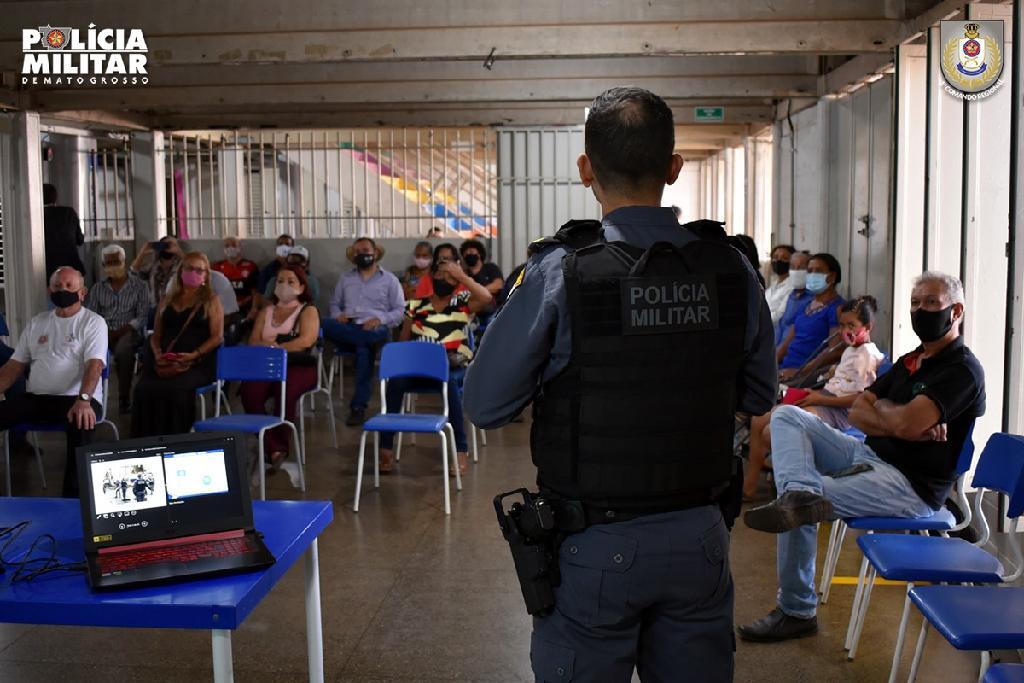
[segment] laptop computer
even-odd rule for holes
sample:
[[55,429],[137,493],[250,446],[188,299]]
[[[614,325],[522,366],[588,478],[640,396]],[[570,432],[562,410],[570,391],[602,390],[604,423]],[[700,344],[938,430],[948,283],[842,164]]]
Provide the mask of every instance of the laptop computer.
[[226,433],[195,433],[91,444],[76,449],[85,550],[90,584],[95,590],[114,589],[268,567],[276,561],[253,526],[252,508],[246,474],[245,435]]

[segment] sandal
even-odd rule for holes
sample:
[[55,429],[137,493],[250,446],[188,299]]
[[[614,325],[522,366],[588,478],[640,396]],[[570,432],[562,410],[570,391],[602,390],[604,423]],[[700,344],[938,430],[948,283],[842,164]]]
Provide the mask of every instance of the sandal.
[[380,473],[389,473],[393,470],[394,462],[393,454],[382,449],[380,452],[380,456],[378,462],[378,469]]
[[[464,452],[457,452],[458,472],[461,477],[468,473],[468,454]],[[450,468],[449,472],[449,476],[454,477],[455,475],[454,471]]]
[[288,455],[288,451],[275,451],[270,453],[267,464],[268,465],[267,469],[268,473],[272,474],[279,470],[282,464],[286,459]]

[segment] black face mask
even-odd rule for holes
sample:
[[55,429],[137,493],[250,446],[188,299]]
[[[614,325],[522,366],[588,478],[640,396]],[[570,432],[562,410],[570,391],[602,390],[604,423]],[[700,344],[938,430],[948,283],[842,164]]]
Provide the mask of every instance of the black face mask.
[[66,290],[59,290],[55,292],[51,292],[50,297],[51,301],[56,308],[66,308],[75,304],[80,301],[79,293]]
[[467,254],[463,257],[466,265],[471,268],[476,266],[480,261],[480,255],[469,253],[471,254]]
[[359,269],[363,270],[371,268],[375,262],[375,258],[373,254],[362,253],[354,255],[354,262]]
[[951,328],[953,323],[952,318],[953,304],[946,308],[939,311],[929,311],[921,308],[911,313],[912,329],[922,342],[933,342],[942,338]]
[[780,276],[788,273],[790,268],[790,263],[787,261],[772,260],[771,265],[771,269],[775,274]]
[[159,258],[165,260],[169,260],[173,259],[177,256],[168,250],[165,250],[160,252]]
[[448,282],[444,279],[435,277],[433,279],[433,287],[435,295],[443,298],[451,296],[455,289],[455,285]]

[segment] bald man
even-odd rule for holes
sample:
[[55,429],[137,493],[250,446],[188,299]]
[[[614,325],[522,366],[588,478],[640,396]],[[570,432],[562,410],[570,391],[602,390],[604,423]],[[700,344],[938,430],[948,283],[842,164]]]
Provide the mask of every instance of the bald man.
[[26,394],[19,396],[17,401],[0,401],[0,430],[6,430],[18,424],[64,424],[66,428],[66,464],[62,495],[66,497],[78,497],[78,485],[75,448],[89,442],[101,409],[102,395],[101,374],[107,358],[108,340],[107,324],[101,316],[83,307],[86,290],[82,273],[70,267],[60,267],[50,276],[49,290],[54,309],[35,315],[21,334],[13,355],[0,369],[0,392],[4,392],[30,368]]

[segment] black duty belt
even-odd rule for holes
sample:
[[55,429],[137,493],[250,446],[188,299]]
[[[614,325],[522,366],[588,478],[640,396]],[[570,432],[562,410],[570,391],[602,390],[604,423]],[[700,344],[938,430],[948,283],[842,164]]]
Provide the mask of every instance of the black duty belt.
[[592,525],[624,522],[647,516],[685,510],[715,504],[714,498],[708,494],[688,500],[670,504],[647,507],[609,507],[576,500],[550,499],[550,502],[555,513],[555,523],[558,530],[564,533],[576,533]]

